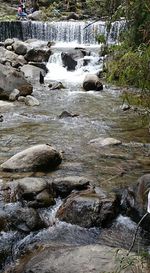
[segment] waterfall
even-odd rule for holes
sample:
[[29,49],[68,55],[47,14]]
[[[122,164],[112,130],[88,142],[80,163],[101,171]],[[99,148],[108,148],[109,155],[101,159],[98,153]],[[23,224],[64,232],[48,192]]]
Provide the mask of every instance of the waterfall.
[[[40,40],[46,41],[65,42],[70,42],[75,41],[79,44],[97,44],[96,38],[98,34],[102,34],[106,35],[106,21],[99,21],[92,24],[86,27],[91,22],[77,21],[68,21],[50,22],[28,21],[13,21],[11,22],[0,22],[0,41],[4,41],[7,38],[18,38],[22,40],[26,40],[30,38],[34,38]],[[109,37],[109,43],[116,43],[118,36],[118,32],[122,25],[123,21],[117,21],[112,24],[111,29]]]

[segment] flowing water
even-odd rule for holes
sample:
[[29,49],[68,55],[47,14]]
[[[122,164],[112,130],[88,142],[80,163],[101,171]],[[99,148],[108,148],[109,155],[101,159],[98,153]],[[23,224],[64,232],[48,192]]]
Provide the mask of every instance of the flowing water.
[[[104,90],[100,92],[91,91],[87,92],[83,91],[82,86],[83,79],[88,72],[92,73],[102,69],[103,59],[99,57],[99,46],[93,43],[90,46],[88,43],[80,45],[90,52],[90,57],[87,65],[83,66],[83,59],[78,60],[78,64],[74,72],[67,71],[62,64],[60,52],[66,52],[79,45],[79,41],[76,45],[76,35],[72,31],[73,39],[71,35],[71,43],[64,43],[58,34],[56,43],[52,48],[53,55],[51,56],[47,65],[49,71],[45,78],[45,84],[41,85],[34,81],[34,96],[40,101],[40,106],[32,107],[27,106],[22,103],[15,102],[1,106],[0,110],[4,117],[4,121],[0,125],[0,163],[2,163],[16,153],[35,144],[46,143],[56,146],[57,150],[63,151],[63,161],[59,168],[54,172],[48,173],[14,173],[0,172],[0,179],[7,181],[25,176],[50,177],[79,176],[83,176],[88,178],[92,181],[93,185],[99,186],[108,192],[116,188],[123,188],[128,185],[134,184],[137,178],[143,174],[149,172],[149,158],[150,150],[148,124],[149,120],[147,114],[140,115],[137,111],[130,110],[125,112],[121,109],[122,101],[121,95],[122,90],[108,85],[104,85]],[[104,231],[94,228],[90,229],[86,229],[60,222],[55,217],[56,210],[61,205],[61,200],[57,200],[56,206],[52,209],[40,209],[39,212],[44,217],[47,222],[48,228],[37,232],[33,232],[26,236],[13,231],[1,233],[0,244],[4,245],[4,242],[12,247],[11,252],[14,260],[22,253],[28,250],[30,244],[34,245],[40,242],[54,242],[59,245],[60,242],[73,245],[80,244],[100,243],[113,246],[129,248],[136,225],[128,218],[120,215],[110,229]],[[112,137],[121,140],[123,145],[112,147],[98,147],[89,143],[89,141],[100,137]],[[61,81],[65,88],[60,90],[50,90],[47,85],[54,80]],[[78,116],[60,119],[59,116],[65,110]],[[147,239],[141,243],[141,238],[139,233],[138,245],[144,244],[148,247]],[[7,262],[9,263],[10,257]]]

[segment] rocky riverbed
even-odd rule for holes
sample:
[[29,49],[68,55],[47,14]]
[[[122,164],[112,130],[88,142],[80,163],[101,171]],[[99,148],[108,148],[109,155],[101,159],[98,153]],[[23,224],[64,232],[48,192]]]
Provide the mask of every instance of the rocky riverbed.
[[[48,75],[46,64],[54,54],[59,57],[57,46],[31,40],[23,42],[9,38],[0,46],[1,62],[0,80],[1,84],[0,94],[1,118],[0,129],[1,133],[0,168],[0,250],[1,270],[7,272],[57,272],[112,272],[121,265],[115,260],[116,247],[129,250],[137,223],[146,212],[147,206],[147,194],[150,186],[149,161],[150,152],[149,135],[149,113],[132,107],[126,110],[122,107],[121,90],[117,88],[108,86],[100,79],[103,83],[103,91],[85,91],[83,85],[84,73],[92,73],[88,62],[82,71],[80,66],[80,72],[74,68],[69,69],[71,64],[89,56],[89,50],[84,49],[63,50],[67,56],[67,63],[50,63]],[[149,214],[140,227],[134,247],[135,252],[139,249],[149,252],[149,228],[150,219]],[[134,256],[135,260],[134,267],[141,267],[139,258]],[[49,78],[55,70],[55,81]],[[128,266],[125,272],[131,272]],[[128,258],[124,262],[129,263]]]

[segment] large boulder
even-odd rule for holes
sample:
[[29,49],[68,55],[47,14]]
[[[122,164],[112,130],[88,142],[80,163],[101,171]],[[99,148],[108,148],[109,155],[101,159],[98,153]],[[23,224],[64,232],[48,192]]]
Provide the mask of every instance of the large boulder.
[[119,252],[118,249],[107,246],[103,246],[98,244],[93,245],[75,246],[67,246],[60,244],[56,246],[52,245],[39,248],[37,250],[31,251],[23,258],[17,261],[17,266],[13,269],[11,268],[7,273],[20,273],[18,272],[27,273],[48,273],[52,272],[59,273],[107,273],[121,272],[124,273],[143,272],[147,273],[149,272],[145,262],[133,253],[132,252],[126,260],[126,256],[127,252],[121,248]]
[[16,180],[6,186],[12,188],[14,187],[15,189],[14,193],[15,192],[17,196],[18,200],[23,201],[21,200],[26,200],[29,207],[33,207],[36,208],[41,207],[45,207],[50,206],[55,204],[55,200],[54,199],[55,195],[53,191],[52,186],[49,185],[45,179],[32,177],[24,177],[26,178]]
[[84,90],[89,91],[89,90],[93,90],[98,91],[103,90],[103,86],[101,82],[100,81],[100,80],[97,75],[91,74],[87,74],[84,79],[83,84],[83,86]]
[[50,49],[46,50],[44,49],[40,49],[32,48],[34,49],[30,49],[25,56],[25,58],[27,61],[38,62],[48,62],[49,58],[51,54],[51,50]]
[[16,54],[21,55],[25,55],[27,51],[27,46],[24,42],[20,41],[15,41],[13,44],[13,48]]
[[71,71],[75,70],[76,64],[77,66],[77,61],[76,61],[71,57],[72,56],[67,53],[62,52],[61,55],[62,61],[65,68],[66,66],[67,70]]
[[101,191],[99,190],[97,194],[95,190],[93,190],[89,189],[78,193],[72,193],[63,203],[57,212],[56,218],[57,217],[62,221],[88,228],[95,227],[93,226],[100,227],[105,227],[111,225],[113,219],[117,216],[118,212],[118,202],[115,195],[108,197]]
[[9,99],[10,94],[11,94],[14,89],[18,89],[20,91],[20,95],[24,96],[29,95],[32,93],[33,88],[31,84],[25,79],[24,74],[11,67],[10,67],[0,64],[0,99]]
[[13,156],[1,165],[2,170],[11,172],[15,171],[19,171],[44,170],[50,170],[54,169],[61,163],[62,159],[61,154],[57,151],[51,146],[47,144],[40,144],[42,145],[37,145],[29,148],[20,152]]
[[26,62],[23,56],[24,55],[19,55],[12,51],[8,50],[3,47],[0,47],[0,63],[5,64],[5,63],[9,63],[10,65],[14,67],[23,65]]
[[41,68],[35,66],[33,65],[27,64],[21,67],[21,71],[25,74],[25,77],[27,77],[31,79],[33,79],[37,81],[39,81],[40,76],[40,72],[41,72],[43,76],[44,75],[46,74],[44,70]]

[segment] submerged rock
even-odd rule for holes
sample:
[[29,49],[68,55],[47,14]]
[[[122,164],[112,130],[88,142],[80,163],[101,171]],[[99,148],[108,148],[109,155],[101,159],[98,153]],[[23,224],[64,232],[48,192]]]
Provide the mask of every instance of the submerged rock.
[[103,146],[101,147],[106,146],[113,145],[117,145],[121,144],[121,141],[113,138],[108,137],[110,138],[106,138],[100,137],[101,138],[93,139],[87,144],[90,144],[98,146]]
[[46,170],[48,171],[54,169],[61,163],[62,159],[61,154],[58,152],[51,146],[47,144],[40,144],[42,145],[37,145],[29,148],[21,152],[20,152],[13,156],[1,165],[2,170],[11,172],[16,171],[21,171],[42,170]]
[[76,117],[80,115],[78,114],[73,114],[67,111],[63,111],[58,117],[60,119],[66,118],[69,117]]

